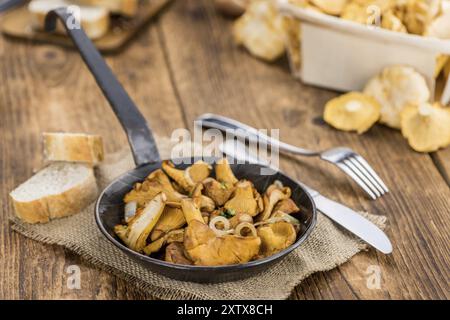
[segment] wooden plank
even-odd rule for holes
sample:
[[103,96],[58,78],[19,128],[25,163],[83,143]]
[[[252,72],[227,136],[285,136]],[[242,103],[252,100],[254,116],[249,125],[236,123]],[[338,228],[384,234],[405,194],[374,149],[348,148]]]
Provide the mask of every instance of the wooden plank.
[[449,186],[450,186],[450,148],[446,148],[448,149],[441,150],[435,153],[431,154],[431,156],[436,166],[440,172],[442,176]]
[[[2,38],[0,42],[0,100],[0,135],[2,139],[0,146],[0,188],[5,191],[1,194],[0,237],[0,299],[66,299],[73,298],[86,299],[147,298],[123,282],[82,262],[78,257],[57,246],[48,246],[28,239],[10,230],[8,218],[13,211],[7,197],[8,192],[31,176],[34,170],[42,166],[40,136],[43,131],[68,131],[97,133],[104,136],[107,151],[115,151],[127,144],[125,135],[98,87],[77,53],[51,45],[35,45],[18,41],[6,40]],[[122,55],[107,58],[108,63],[159,135],[169,135],[174,128],[184,127],[183,118],[172,88],[164,57],[155,27],[150,27],[142,33]],[[75,264],[81,268],[81,290],[69,290],[66,285],[68,276],[67,267]]]
[[[319,189],[325,194],[354,208],[388,216],[389,224],[387,232],[394,244],[394,253],[390,256],[384,256],[372,250],[358,255],[348,263],[329,273],[315,275],[303,283],[292,298],[335,298],[339,299],[370,298],[448,298],[449,254],[448,250],[450,221],[449,189],[429,156],[412,152],[399,133],[379,125],[363,136],[339,132],[330,128],[320,120],[324,105],[335,93],[305,86],[297,82],[289,75],[286,61],[274,64],[266,64],[252,58],[243,50],[236,48],[231,37],[231,22],[217,15],[209,1],[177,1],[169,12],[161,18],[161,32],[168,55],[174,83],[191,128],[195,118],[204,112],[213,112],[236,118],[258,128],[279,128],[281,137],[284,141],[310,148],[323,149],[340,145],[349,146],[367,158],[391,189],[391,193],[377,201],[369,201],[360,189],[338,170],[315,159],[291,158],[283,157],[282,168],[290,174]],[[379,266],[382,277],[381,289],[368,289],[366,271],[373,265]]]

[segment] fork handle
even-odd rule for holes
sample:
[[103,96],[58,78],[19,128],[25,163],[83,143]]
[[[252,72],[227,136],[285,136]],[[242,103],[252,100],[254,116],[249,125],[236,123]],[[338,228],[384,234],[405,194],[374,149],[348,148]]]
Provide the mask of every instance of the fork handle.
[[200,116],[196,121],[200,122],[202,127],[218,129],[223,132],[227,133],[227,132],[238,138],[247,139],[252,142],[256,142],[266,144],[281,151],[294,154],[306,156],[319,156],[321,153],[297,147],[280,141],[271,137],[270,137],[254,128],[235,120],[222,116],[208,113]]

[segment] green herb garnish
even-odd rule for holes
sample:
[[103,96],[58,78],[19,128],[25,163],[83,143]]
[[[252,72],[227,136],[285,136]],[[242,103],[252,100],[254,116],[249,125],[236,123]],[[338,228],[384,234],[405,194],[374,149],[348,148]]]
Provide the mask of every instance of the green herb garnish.
[[221,216],[225,217],[225,218],[229,219],[235,216],[236,214],[235,210],[231,209],[226,209],[222,211],[220,215]]

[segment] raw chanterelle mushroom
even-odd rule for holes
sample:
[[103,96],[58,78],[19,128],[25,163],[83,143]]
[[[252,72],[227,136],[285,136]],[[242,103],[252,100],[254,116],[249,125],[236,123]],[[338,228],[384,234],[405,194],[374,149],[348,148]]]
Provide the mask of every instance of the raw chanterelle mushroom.
[[296,239],[296,232],[294,227],[292,224],[285,222],[277,222],[262,226],[257,229],[258,235],[261,239],[261,243],[260,254],[263,258],[274,254],[280,251],[285,249],[294,243]]
[[150,255],[150,254],[158,252],[164,245],[169,244],[175,242],[183,242],[184,240],[184,236],[185,230],[183,229],[179,229],[177,230],[173,230],[169,232],[162,237],[157,240],[152,242],[146,246],[143,250],[145,254]]
[[261,241],[259,237],[252,236],[246,237],[231,235],[227,235],[219,237],[204,223],[199,210],[195,206],[193,202],[189,200],[183,200],[182,203],[183,212],[185,213],[185,218],[188,222],[188,226],[186,229],[184,244],[187,254],[196,265],[213,266],[235,264],[244,263],[249,261],[257,255],[259,251]]
[[198,183],[202,181],[208,177],[211,171],[211,166],[203,161],[199,161],[191,166],[184,170],[177,169],[170,161],[163,161],[162,168],[166,174],[176,182],[185,192],[190,193],[196,185]]
[[310,0],[310,2],[316,6],[324,12],[329,14],[332,15],[337,15],[341,14],[348,0]]
[[138,252],[142,252],[142,251],[146,245],[146,241],[150,233],[163,212],[167,198],[164,193],[161,193],[156,196],[147,204],[143,210],[136,214],[130,221],[127,226],[123,225],[119,225],[115,226],[115,232],[124,243],[130,248]]
[[175,191],[169,179],[166,175],[162,170],[158,169],[150,174],[143,183],[137,183],[132,190],[125,196],[124,201],[125,203],[136,202],[138,207],[143,207],[148,202],[153,199],[156,195],[162,192],[166,195],[167,201],[172,202],[179,202],[185,196]]
[[236,184],[234,192],[232,198],[225,203],[224,208],[229,211],[236,213],[245,213],[251,216],[256,216],[263,209],[263,205],[261,197],[254,187],[250,181],[244,180]]
[[223,13],[230,16],[237,17],[241,15],[245,12],[246,8],[252,0],[215,0],[215,5],[218,10]]
[[380,111],[381,107],[376,99],[369,95],[357,92],[351,92],[327,101],[324,113],[324,120],[334,128],[345,131],[355,131],[360,134],[365,132],[371,128],[376,123],[380,117]]
[[263,198],[264,204],[264,211],[257,217],[257,221],[263,221],[269,219],[272,213],[275,206],[279,201],[284,200],[290,198],[291,194],[291,189],[288,187],[284,187],[281,182],[277,181],[268,187],[265,193]]

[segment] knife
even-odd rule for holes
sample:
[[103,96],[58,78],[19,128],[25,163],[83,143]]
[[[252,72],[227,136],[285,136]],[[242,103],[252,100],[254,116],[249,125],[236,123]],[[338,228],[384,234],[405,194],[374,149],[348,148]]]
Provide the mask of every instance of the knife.
[[[393,250],[391,242],[385,233],[373,223],[367,219],[363,217],[353,210],[320,194],[319,192],[309,187],[302,183],[300,183],[310,195],[315,203],[318,210],[335,222],[361,239],[384,254],[390,254]],[[266,161],[261,161],[257,156],[253,155],[241,141],[237,140],[227,140],[219,146],[220,151],[227,155],[240,161],[246,161],[252,163],[258,163],[270,167]],[[272,168],[273,169],[278,171],[278,169]]]

